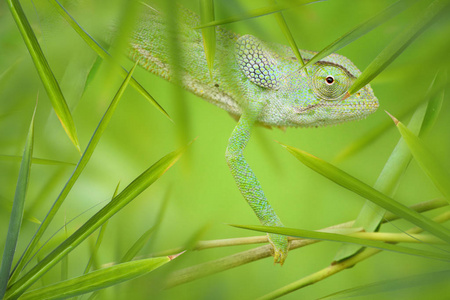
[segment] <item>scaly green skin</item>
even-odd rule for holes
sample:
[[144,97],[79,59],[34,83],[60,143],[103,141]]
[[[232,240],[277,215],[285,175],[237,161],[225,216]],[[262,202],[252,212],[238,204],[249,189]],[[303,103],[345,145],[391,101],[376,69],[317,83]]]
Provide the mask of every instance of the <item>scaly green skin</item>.
[[[226,153],[226,158],[232,174],[240,191],[263,225],[272,226],[284,226],[268,202],[260,184],[244,157],[243,152],[249,140],[252,127],[256,123],[266,126],[291,127],[315,127],[340,123],[363,118],[377,109],[378,103],[369,84],[356,94],[346,98],[345,93],[353,81],[361,73],[350,60],[340,55],[332,54],[305,70],[299,71],[300,66],[290,48],[275,44],[267,44],[250,35],[239,36],[219,27],[216,30],[216,55],[211,79],[204,52],[201,32],[192,28],[199,25],[199,18],[187,9],[179,8],[177,22],[182,21],[178,26],[177,35],[180,59],[183,65],[176,68],[179,78],[176,82],[188,90],[228,112],[239,120],[230,138]],[[167,19],[158,12],[148,9],[139,22],[131,43],[131,57],[152,72],[170,81],[174,81],[170,57]],[[269,239],[274,248],[273,255],[276,263],[283,263],[286,258],[289,245],[286,237],[270,234]],[[315,52],[300,50],[304,60],[310,59]]]

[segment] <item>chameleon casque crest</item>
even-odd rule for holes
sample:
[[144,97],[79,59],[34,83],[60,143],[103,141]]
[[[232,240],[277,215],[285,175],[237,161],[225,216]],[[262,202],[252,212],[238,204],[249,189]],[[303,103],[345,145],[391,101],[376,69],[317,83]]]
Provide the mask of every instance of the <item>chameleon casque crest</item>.
[[[241,36],[216,26],[216,51],[213,69],[211,75],[207,65],[201,32],[192,28],[200,25],[199,17],[190,11],[178,6],[178,20],[184,20],[177,25],[177,32],[170,32],[167,23],[168,16],[146,7],[145,12],[139,21],[131,42],[130,56],[142,66],[153,73],[170,81],[176,82],[189,91],[230,113],[238,122],[230,138],[226,153],[228,165],[239,189],[263,225],[270,226],[284,226],[268,202],[259,182],[242,154],[249,139],[251,130],[255,123],[266,126],[289,127],[314,127],[332,125],[363,118],[372,113],[378,108],[378,101],[369,84],[353,95],[349,96],[345,94],[353,82],[361,73],[348,58],[337,54],[332,54],[307,68],[303,69],[290,48],[284,45],[265,43],[250,35]],[[269,234],[269,240],[273,246],[273,255],[276,262],[282,264],[286,258],[289,245],[286,236]],[[171,65],[170,36],[177,35],[178,57],[180,64],[176,69],[179,80],[174,80],[174,69]],[[303,60],[308,61],[316,52],[300,50]]]

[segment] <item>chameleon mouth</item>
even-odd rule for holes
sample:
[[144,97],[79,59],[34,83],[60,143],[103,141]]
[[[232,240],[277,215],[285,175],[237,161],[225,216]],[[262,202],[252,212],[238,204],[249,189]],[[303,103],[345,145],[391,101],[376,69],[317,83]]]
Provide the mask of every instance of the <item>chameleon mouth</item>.
[[348,101],[348,99],[344,105],[343,102],[345,100],[335,101],[337,102],[321,101],[320,103],[309,105],[305,107],[298,107],[295,109],[297,114],[309,113],[311,110],[315,110],[323,108],[336,108],[343,109],[345,113],[345,111],[351,112],[360,111],[363,115],[367,115],[372,113],[376,111],[379,106],[379,101],[378,103],[377,97],[369,100],[367,99]]

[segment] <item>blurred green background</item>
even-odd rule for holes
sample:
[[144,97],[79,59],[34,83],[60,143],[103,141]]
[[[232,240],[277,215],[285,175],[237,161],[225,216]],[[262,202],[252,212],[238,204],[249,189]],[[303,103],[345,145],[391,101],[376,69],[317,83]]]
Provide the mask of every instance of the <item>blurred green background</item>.
[[[188,141],[198,137],[189,150],[172,169],[109,222],[99,254],[99,266],[119,259],[142,233],[152,226],[165,195],[170,191],[169,202],[160,227],[141,255],[183,246],[201,229],[203,240],[250,236],[255,233],[230,227],[225,224],[257,224],[257,220],[237,189],[227,167],[224,155],[229,136],[236,123],[226,112],[186,92],[177,99],[174,86],[142,69],[136,69],[135,77],[173,117],[173,124],[132,88],[128,89],[89,163],[47,232],[45,240],[71,220],[67,227],[68,233],[73,232],[110,199],[119,181],[121,189],[161,157],[180,146],[179,132],[186,131]],[[331,127],[287,130],[257,128],[245,154],[262,185],[269,200],[286,226],[314,230],[355,219],[365,200],[340,187],[305,167],[277,144],[274,140],[299,148],[330,162],[344,149],[389,119],[384,110],[398,117],[423,98],[438,69],[449,67],[450,39],[450,15],[445,15],[431,26],[393,63],[370,84],[381,104],[379,110],[364,120]],[[290,252],[284,267],[274,266],[271,257],[167,290],[161,290],[163,279],[172,271],[235,253],[253,246],[223,248],[190,252],[151,274],[106,290],[103,299],[148,299],[152,296],[161,299],[252,299],[272,291],[329,265],[340,244],[327,241]],[[21,155],[34,106],[38,98],[34,157],[77,163],[79,155],[60,125],[6,4],[2,1],[0,7],[0,155]],[[121,76],[111,75],[103,62],[83,92],[86,78],[96,58],[95,54],[46,1],[21,2],[72,111],[82,148],[86,146],[96,126],[122,81]],[[334,0],[299,7],[285,12],[285,16],[300,48],[318,51],[352,28],[389,6],[394,1]],[[353,268],[285,297],[289,299],[313,299],[346,288],[448,268],[443,262],[393,253],[382,253]],[[73,166],[33,164],[26,202],[26,213],[18,244],[18,253],[22,252],[38,227],[30,218],[42,220],[72,172]],[[419,16],[430,1],[420,1],[415,6],[339,51],[363,70],[385,46]],[[370,185],[374,183],[399,138],[393,123],[391,128],[365,148],[337,164],[342,169]],[[80,1],[62,1],[73,17],[98,41],[104,41],[113,21],[120,18],[129,1]],[[404,176],[394,198],[407,205],[439,197],[439,193],[413,160]],[[20,162],[2,159],[0,165],[0,255],[3,250]],[[423,138],[441,163],[450,169],[450,106],[447,96],[434,128]],[[272,15],[228,25],[234,32],[254,34],[265,40],[287,44]],[[357,299],[445,299],[450,290],[446,281],[442,284],[415,287],[363,297]],[[269,1],[218,1],[216,5],[216,20],[268,5]],[[89,259],[90,247],[97,238],[95,234],[69,255],[69,278],[81,275]],[[60,281],[60,267],[56,265],[34,287]],[[61,229],[42,251],[41,258],[67,235]],[[411,228],[408,222],[396,222],[396,227],[384,225],[383,230],[397,232]],[[187,7],[198,12],[198,1],[180,1]],[[128,69],[133,62],[120,58]],[[176,109],[183,104],[183,115]],[[400,120],[407,124],[409,115]]]

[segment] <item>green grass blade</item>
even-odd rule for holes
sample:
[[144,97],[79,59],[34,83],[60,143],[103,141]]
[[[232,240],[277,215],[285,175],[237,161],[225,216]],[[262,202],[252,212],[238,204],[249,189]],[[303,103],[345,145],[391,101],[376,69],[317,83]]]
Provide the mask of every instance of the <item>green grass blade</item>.
[[[89,47],[95,51],[102,59],[107,60],[111,60],[111,56],[100,44],[96,42],[94,38],[89,35],[76,21],[67,11],[57,0],[51,0],[51,2],[58,12],[69,24],[86,43]],[[168,114],[156,100],[146,91],[144,87],[137,82],[133,77],[130,83],[130,85],[134,88],[150,102],[156,109],[162,113],[171,120],[170,116]],[[127,73],[125,69],[121,68],[121,74],[125,77]]]
[[146,259],[123,263],[89,273],[85,275],[64,281],[45,287],[24,294],[20,299],[59,299],[72,297],[98,290],[124,282],[146,274],[162,266],[171,261],[171,257],[166,256],[160,257]]
[[77,136],[75,125],[72,116],[62,93],[59,85],[44,55],[37,39],[32,29],[18,0],[6,0],[7,4],[22,36],[34,63],[37,71],[50,100],[54,110],[68,136],[79,152],[81,152]]
[[[292,34],[290,30],[282,13],[283,12],[275,13],[275,17],[279,26],[281,30],[285,36],[293,52],[297,59],[301,64],[301,67],[305,65],[304,61],[299,51],[298,47]],[[273,0],[272,3],[277,4],[275,0]]]
[[281,144],[300,161],[308,167],[318,173],[351,191],[367,199],[393,213],[409,221],[419,227],[429,232],[450,244],[450,230],[396,201],[336,167],[308,153],[290,146]]
[[380,73],[387,67],[422,33],[437,19],[439,15],[446,7],[450,2],[449,0],[435,0],[428,6],[423,15],[413,26],[408,29],[401,32],[370,64],[354,82],[347,92],[350,95],[355,93],[369,83]]
[[[73,163],[60,161],[47,159],[36,158],[32,158],[32,164],[51,165],[70,165],[74,166],[77,165]],[[21,157],[20,156],[10,155],[0,155],[0,160],[7,161],[14,161],[19,162],[21,161]]]
[[[432,95],[429,101],[427,109],[421,130],[419,134],[421,136],[427,133],[431,129],[435,122],[441,110],[443,103],[445,94],[444,92],[444,88],[443,86],[436,95]],[[435,85],[438,86],[443,85],[444,87],[447,80],[447,75],[442,72],[437,74],[435,81]]]
[[[94,261],[97,255],[98,251],[99,248],[103,240],[104,234],[105,233],[108,222],[105,222],[101,227],[98,236],[94,247],[91,253],[90,258],[86,267],[83,274],[87,274],[91,268]],[[112,197],[111,200],[117,195],[119,188],[120,183],[118,183],[116,187]]]
[[281,12],[288,9],[303,5],[319,2],[325,1],[327,0],[298,0],[292,1],[290,3],[274,5],[252,10],[244,14],[237,16],[227,18],[222,20],[218,20],[206,23],[196,27],[193,29],[202,29],[207,27],[216,26],[222,25],[250,19],[259,17],[275,13]]
[[401,122],[391,116],[396,124],[397,128],[406,142],[414,158],[427,175],[432,181],[437,188],[444,196],[446,200],[450,202],[450,175],[440,162],[435,158],[433,154],[423,142]]
[[[61,261],[61,281],[66,280],[68,279],[69,269],[69,256],[65,256]],[[64,236],[67,240],[68,237],[67,222],[65,222],[64,227]]]
[[393,244],[386,243],[378,241],[368,240],[347,235],[298,229],[283,227],[276,227],[257,225],[231,225],[235,227],[263,232],[279,234],[294,237],[309,239],[314,239],[339,242],[355,244],[362,246],[405,254],[446,261],[450,261],[450,254],[446,253],[442,254],[423,250],[400,246]]
[[319,298],[318,300],[327,299],[338,299],[354,297],[358,297],[377,294],[381,292],[384,293],[391,291],[396,291],[402,289],[409,289],[412,287],[417,287],[427,285],[432,285],[444,280],[448,280],[450,277],[450,269],[441,271],[430,273],[415,275],[397,279],[392,279],[384,281],[369,284],[348,289],[333,293],[324,297]]
[[77,165],[74,171],[43,221],[37,231],[21,258],[21,259],[15,269],[12,279],[16,279],[25,264],[31,256],[34,249],[47,228],[69,193],[71,189],[89,161],[94,151],[114,112],[131,78],[131,76],[136,66],[136,64],[126,78],[113,99],[101,120]]
[[[391,120],[387,119],[378,126],[372,130],[366,133],[360,138],[345,148],[338,154],[334,160],[334,162],[339,162],[353,155],[357,152],[366,147],[372,143],[383,134],[392,128]],[[407,116],[413,112],[423,103],[427,100],[432,99],[431,103],[429,105],[427,111],[435,107],[434,100],[442,91],[446,86],[447,81],[436,81],[432,84],[432,88],[427,93],[427,95],[423,96],[417,97],[417,99],[410,101],[414,104],[407,108],[403,111],[399,113],[399,117],[402,118]],[[424,123],[423,128],[428,127],[426,125],[428,117],[424,117]]]
[[417,0],[401,0],[396,2],[381,12],[376,15],[348,32],[333,42],[318,53],[308,61],[304,67],[310,66],[330,54],[335,52],[363,36],[372,30],[391,19],[417,2]]
[[[214,62],[215,53],[216,45],[216,36],[215,27],[208,27],[202,29],[203,42],[207,63],[210,74],[212,81],[212,73]],[[201,23],[204,24],[215,20],[214,11],[214,4],[213,0],[200,0],[200,11]]]
[[170,153],[158,161],[140,175],[109,203],[93,216],[74,233],[21,278],[17,281],[7,290],[6,299],[15,299],[21,295],[35,282],[66,255],[69,253],[105,222],[122,209],[166,172],[180,157],[188,147],[186,146]]
[[[389,196],[393,196],[396,187],[401,177],[409,164],[411,160],[411,154],[404,140],[400,139],[390,156],[378,178],[374,185],[375,189]],[[363,227],[366,232],[372,232],[376,230],[382,220],[386,210],[378,206],[374,206],[371,201],[367,200],[353,225],[355,227]],[[417,110],[410,121],[409,126],[413,131],[417,133],[420,131],[427,107],[425,103]],[[337,261],[344,259],[357,253],[361,248],[354,245],[347,244],[342,246],[335,257],[336,262]]]
[[28,187],[28,183],[30,175],[32,152],[33,154],[34,128],[34,123],[36,108],[35,109],[31,121],[24,149],[22,162],[20,168],[10,219],[0,270],[0,299],[3,299],[10,276],[10,273],[15,252],[24,213],[24,209],[26,193]]

